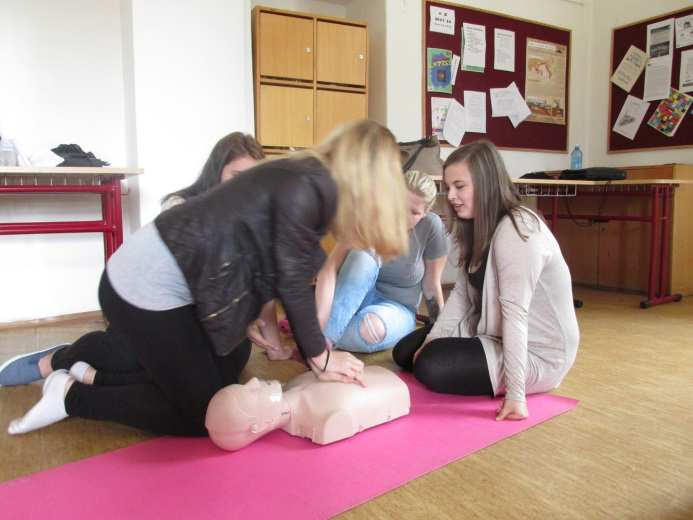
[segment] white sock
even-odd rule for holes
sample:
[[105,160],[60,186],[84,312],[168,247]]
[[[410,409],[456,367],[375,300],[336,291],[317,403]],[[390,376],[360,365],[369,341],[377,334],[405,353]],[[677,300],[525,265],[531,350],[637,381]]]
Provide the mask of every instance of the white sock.
[[69,372],[72,377],[76,380],[82,383],[85,383],[85,377],[86,371],[92,367],[87,363],[82,361],[78,361],[72,365]]
[[8,433],[13,435],[29,432],[49,425],[57,422],[67,417],[64,401],[65,386],[72,379],[66,370],[57,370],[50,374],[44,383],[43,388],[43,396],[23,417],[13,420],[8,427]]

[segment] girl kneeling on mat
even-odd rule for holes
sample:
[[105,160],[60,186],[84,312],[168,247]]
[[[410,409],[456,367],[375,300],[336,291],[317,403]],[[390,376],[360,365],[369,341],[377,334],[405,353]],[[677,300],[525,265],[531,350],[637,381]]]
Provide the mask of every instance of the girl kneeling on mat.
[[548,391],[558,386],[574,363],[579,341],[579,332],[574,308],[570,274],[554,236],[542,221],[530,210],[521,206],[519,196],[494,145],[486,141],[478,141],[453,151],[444,164],[444,184],[447,190],[449,215],[448,226],[460,249],[459,272],[456,284],[435,324],[415,331],[401,340],[393,350],[394,360],[405,369],[413,371],[418,380],[436,392],[466,395],[505,395],[496,419],[523,419],[529,416],[525,395]]
[[[404,254],[408,244],[406,194],[396,141],[386,128],[365,119],[340,128],[316,149],[261,163],[210,190],[164,212],[131,236],[108,261],[99,289],[99,303],[117,341],[104,343],[101,335],[89,334],[47,356],[45,352],[16,361],[47,364],[42,398],[25,416],[10,423],[9,434],[25,433],[71,416],[112,421],[169,435],[206,435],[205,412],[212,396],[224,386],[237,382],[250,354],[249,327],[258,317],[270,320],[266,313],[275,298],[281,301],[291,321],[301,355],[320,380],[361,383],[364,364],[348,352],[329,352],[318,322],[312,283],[325,259],[319,240],[330,230],[338,240],[374,250],[388,258]],[[266,328],[259,332],[271,347],[274,335]],[[72,366],[54,364],[62,358],[80,360]],[[384,200],[376,195],[386,191],[391,195]]]

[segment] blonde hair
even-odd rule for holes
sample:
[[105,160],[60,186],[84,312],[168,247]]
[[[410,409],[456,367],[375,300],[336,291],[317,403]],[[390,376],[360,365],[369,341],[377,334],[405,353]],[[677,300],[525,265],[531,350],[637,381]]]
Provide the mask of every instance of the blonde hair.
[[408,190],[422,197],[424,201],[426,212],[429,212],[434,206],[438,192],[435,182],[430,176],[423,172],[416,170],[410,170],[405,173],[405,180]]
[[386,260],[406,253],[408,249],[408,219],[407,192],[401,169],[400,154],[395,138],[388,129],[371,120],[361,120],[338,127],[319,145],[308,153],[317,157],[326,165],[337,185],[338,191],[337,212],[330,228],[337,241],[348,243],[354,248],[371,249]]

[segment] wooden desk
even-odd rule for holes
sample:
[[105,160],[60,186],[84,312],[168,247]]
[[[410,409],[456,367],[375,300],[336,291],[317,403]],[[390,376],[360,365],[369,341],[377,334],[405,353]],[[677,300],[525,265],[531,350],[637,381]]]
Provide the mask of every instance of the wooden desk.
[[[680,300],[682,295],[670,292],[672,199],[675,189],[682,184],[693,184],[693,181],[677,179],[631,179],[620,181],[583,181],[514,179],[522,195],[538,197],[538,208],[543,211],[564,252],[575,281],[580,282],[585,266],[596,269],[597,277],[586,280],[594,285],[609,285],[600,283],[599,268],[605,263],[607,273],[611,270],[621,274],[628,269],[628,261],[647,257],[647,299],[641,302],[642,308]],[[598,229],[596,235],[591,223],[605,224],[612,221],[626,223],[649,223],[649,240],[642,240],[642,226],[638,226],[640,239],[636,246],[635,257],[627,258],[633,252],[629,248],[617,247],[623,244],[611,233]],[[588,223],[582,229],[592,228],[580,237],[576,232],[580,221]],[[559,227],[559,220],[570,221],[574,224],[568,229]],[[637,200],[635,212],[630,201]],[[618,205],[611,202],[617,199],[624,201]],[[558,205],[563,200],[563,213]],[[649,243],[649,252],[642,251]],[[600,250],[604,243],[604,253]]]
[[100,195],[101,201],[102,219],[91,221],[71,221],[0,223],[0,235],[55,233],[76,233],[99,232],[103,234],[104,244],[104,254],[106,261],[122,243],[123,237],[121,196],[121,180],[127,177],[142,174],[142,169],[131,169],[96,167],[56,167],[52,168],[0,167],[0,194],[74,193],[96,194]]

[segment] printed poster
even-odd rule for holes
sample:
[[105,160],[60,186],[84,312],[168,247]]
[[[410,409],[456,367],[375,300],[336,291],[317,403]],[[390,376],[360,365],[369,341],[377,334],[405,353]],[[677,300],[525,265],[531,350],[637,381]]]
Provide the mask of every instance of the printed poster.
[[566,96],[567,46],[531,38],[527,38],[526,49],[526,67],[525,100],[532,113],[526,121],[566,125]]
[[668,137],[674,136],[683,118],[693,102],[693,97],[671,88],[669,97],[661,101],[654,113],[648,121],[648,125],[652,127]]
[[453,55],[452,51],[445,49],[427,48],[427,91],[452,94],[452,59]]

